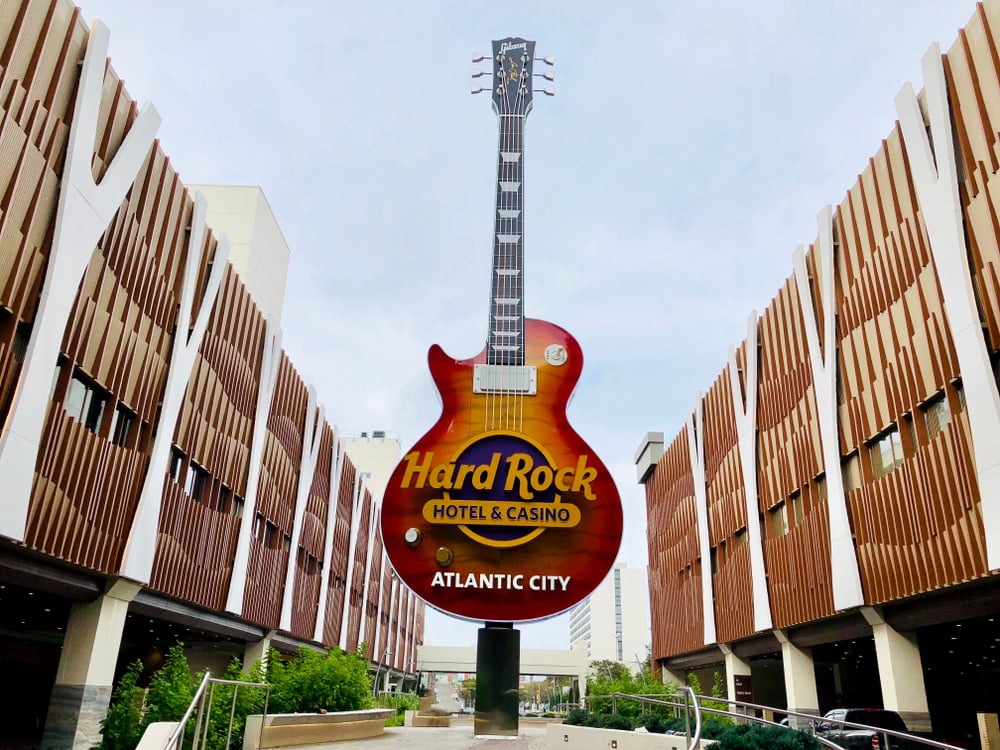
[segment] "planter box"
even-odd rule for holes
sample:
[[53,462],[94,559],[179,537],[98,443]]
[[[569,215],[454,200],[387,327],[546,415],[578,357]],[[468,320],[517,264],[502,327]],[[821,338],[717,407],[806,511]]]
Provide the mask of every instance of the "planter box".
[[393,709],[370,709],[361,711],[335,712],[320,714],[287,714],[251,715],[247,717],[244,738],[243,750],[255,750],[293,746],[303,746],[372,737],[383,733],[386,719],[395,713]]

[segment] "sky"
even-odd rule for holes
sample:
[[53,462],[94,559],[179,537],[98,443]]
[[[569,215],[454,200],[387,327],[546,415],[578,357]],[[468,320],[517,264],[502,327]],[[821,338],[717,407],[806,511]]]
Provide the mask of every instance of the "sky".
[[[404,452],[436,422],[441,408],[425,360],[434,342],[457,359],[476,355],[486,342],[498,130],[488,94],[470,96],[473,68],[489,71],[490,40],[516,36],[536,41],[536,55],[555,57],[555,97],[538,94],[525,125],[525,313],[569,329],[584,350],[585,368],[569,408],[569,421],[613,473],[626,513],[620,561],[636,567],[647,563],[645,498],[636,480],[634,454],[647,431],[661,431],[671,443],[694,405],[726,366],[729,348],[745,339],[749,314],[764,310],[792,271],[792,251],[815,240],[817,212],[841,201],[895,123],[894,97],[906,81],[921,89],[920,59],[935,40],[946,51],[975,10],[973,0],[708,0],[512,2],[347,0],[77,0],[86,21],[100,19],[111,29],[110,58],[134,100],[152,101],[163,118],[158,137],[185,184],[260,185],[292,251],[282,323],[284,346],[304,382],[315,387],[329,419],[347,433],[381,429],[400,438]],[[428,611],[425,643],[475,646],[478,626]],[[520,627],[522,648],[568,648],[568,616]]]

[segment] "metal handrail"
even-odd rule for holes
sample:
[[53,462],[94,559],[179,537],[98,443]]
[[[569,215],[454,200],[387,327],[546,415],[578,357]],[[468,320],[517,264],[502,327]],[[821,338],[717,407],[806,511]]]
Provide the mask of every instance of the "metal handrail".
[[[683,708],[685,720],[685,735],[689,742],[687,750],[697,750],[700,746],[702,726],[701,711],[711,709],[705,709],[699,705],[696,695],[691,687],[683,686],[678,688],[678,692],[684,695],[684,703],[663,699],[675,697],[678,693],[649,695],[635,695],[616,692],[609,695],[593,696],[587,695],[585,699],[611,698],[612,704],[612,713],[617,713],[617,699],[624,698],[634,700],[645,705],[660,705],[673,708]],[[690,724],[690,716],[692,707],[696,724],[692,735]]]
[[[762,710],[806,719],[809,723],[808,731],[825,746],[841,750],[840,745],[815,734],[816,724],[822,722],[871,731],[896,737],[912,742],[916,742],[940,750],[961,750],[961,748],[917,735],[851,722],[828,719],[817,715],[752,703],[707,696],[695,696],[700,699],[723,703],[736,707]],[[754,716],[717,709],[702,707],[704,711],[768,725],[781,726],[779,723]]]
[[[178,748],[186,726],[195,708],[199,704],[211,677],[211,673],[206,669],[204,678],[197,689],[191,703],[180,720],[177,727],[168,739],[165,748]],[[201,712],[199,710],[199,722]]]
[[611,699],[613,713],[617,713],[617,702],[619,698],[626,698],[647,705],[660,705],[672,708],[684,708],[685,714],[686,736],[691,737],[688,721],[688,693],[696,708],[696,736],[689,746],[689,750],[695,750],[700,739],[701,711],[764,725],[782,727],[780,723],[750,714],[701,705],[707,701],[726,704],[734,708],[767,711],[805,719],[809,726],[799,731],[807,731],[825,747],[831,750],[843,750],[842,746],[833,741],[816,734],[816,725],[821,721],[851,728],[855,728],[896,737],[911,742],[919,743],[938,750],[962,750],[956,746],[912,734],[851,722],[827,719],[813,714],[713,696],[696,695],[690,687],[682,687],[678,689],[685,694],[683,703],[676,700],[678,694],[627,694],[618,692],[608,695],[586,695],[585,700]]
[[[262,688],[266,690],[262,716],[266,717],[269,699],[270,687],[267,683],[252,683],[211,677],[211,673],[206,670],[205,675],[196,691],[192,701],[164,746],[164,750],[181,750],[185,729],[193,714],[196,707],[198,709],[192,743],[192,750],[198,750],[199,746],[205,747],[210,721],[211,709],[214,698],[214,690],[217,685],[230,685],[234,687],[226,741],[227,748],[230,744],[235,715],[237,695],[240,688]],[[261,743],[264,723],[262,719],[260,730],[261,735],[258,739],[258,747]],[[206,717],[206,687],[208,696]]]
[[[846,721],[830,719],[822,717],[816,717],[819,721],[831,724],[835,724],[852,729],[861,729],[900,738],[910,742],[918,742],[942,750],[962,750],[956,746],[903,732]],[[890,750],[889,749],[891,743],[886,745],[886,750]]]

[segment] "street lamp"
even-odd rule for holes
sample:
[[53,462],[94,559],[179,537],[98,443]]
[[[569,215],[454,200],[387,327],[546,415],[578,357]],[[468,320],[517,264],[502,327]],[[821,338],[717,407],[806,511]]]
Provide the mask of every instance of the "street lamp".
[[[377,663],[375,677],[373,683],[373,697],[377,697],[379,674],[381,670],[381,664],[387,660],[392,654],[390,649],[386,648],[381,658]],[[387,668],[386,673],[388,674],[389,669],[387,663]]]

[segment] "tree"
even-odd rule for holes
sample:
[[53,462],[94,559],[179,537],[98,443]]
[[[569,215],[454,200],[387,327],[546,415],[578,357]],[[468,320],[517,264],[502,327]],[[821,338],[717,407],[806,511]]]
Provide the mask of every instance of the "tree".
[[[591,670],[587,682],[588,708],[595,713],[611,713],[612,699],[602,699],[598,696],[609,696],[615,693],[630,695],[646,694],[663,695],[676,692],[677,686],[673,683],[661,683],[652,678],[652,674],[644,669],[641,675],[635,676],[628,667],[618,662],[607,660],[599,660],[591,663]],[[637,716],[642,712],[641,703],[624,699],[617,701],[618,712],[628,716]]]
[[590,669],[591,676],[597,678],[606,678],[612,681],[630,679],[632,674],[630,669],[623,663],[613,660],[602,659],[591,662]]
[[129,665],[114,691],[111,699],[111,703],[105,718],[101,723],[102,742],[100,746],[101,750],[131,750],[136,747],[142,735],[145,726],[142,720],[144,689],[137,687],[137,680],[142,671],[142,661],[137,659]]
[[338,649],[333,649],[325,655],[303,647],[296,658],[283,664],[278,653],[272,649],[269,659],[270,665],[266,681],[272,686],[271,702],[275,713],[311,713],[321,711],[344,711],[370,708],[372,704],[371,681],[367,671],[367,661],[355,654],[349,655]]
[[169,650],[163,665],[153,676],[150,682],[147,698],[148,709],[145,718],[146,724],[163,721],[178,721],[192,702],[200,677],[196,679],[191,673],[184,651],[183,643],[178,642]]

